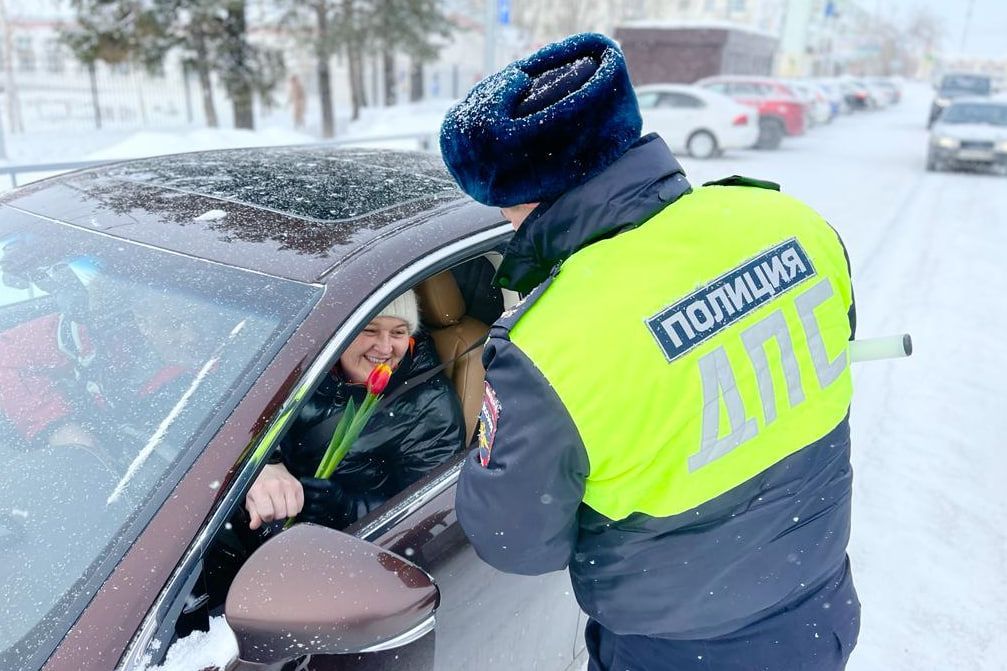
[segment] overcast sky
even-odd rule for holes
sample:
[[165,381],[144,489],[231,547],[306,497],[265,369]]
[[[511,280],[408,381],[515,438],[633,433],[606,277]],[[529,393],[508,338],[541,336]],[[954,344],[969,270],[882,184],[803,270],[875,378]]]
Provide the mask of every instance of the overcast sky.
[[[870,12],[880,11],[882,15],[898,25],[904,25],[916,8],[927,8],[944,23],[944,50],[948,53],[961,53],[978,56],[1007,58],[1007,0],[856,0]],[[966,17],[970,3],[973,7],[966,32]],[[962,49],[963,33],[966,38]]]

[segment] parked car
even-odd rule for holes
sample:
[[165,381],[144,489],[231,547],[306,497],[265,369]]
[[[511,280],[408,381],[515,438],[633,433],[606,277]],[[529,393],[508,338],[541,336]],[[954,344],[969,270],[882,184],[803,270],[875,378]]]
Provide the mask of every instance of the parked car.
[[725,150],[750,148],[757,142],[759,129],[759,116],[758,112],[714,91],[695,86],[676,84],[652,84],[635,88],[646,132],[659,132],[673,151],[683,151],[695,158],[705,159],[719,155]]
[[858,81],[868,91],[871,107],[875,109],[885,108],[892,104],[893,99],[889,88],[884,87],[871,78],[863,78]]
[[791,80],[787,81],[805,107],[807,120],[811,126],[823,125],[832,121],[833,115],[832,108],[825,94],[814,84],[808,81]]
[[826,97],[829,102],[834,117],[851,113],[851,108],[838,81],[832,78],[815,78],[812,82],[817,85]]
[[943,111],[957,98],[969,96],[988,96],[992,94],[992,80],[989,75],[964,73],[949,73],[942,77],[937,87],[934,100],[931,105],[927,127],[931,127]]
[[866,79],[866,83],[878,91],[884,98],[884,104],[889,106],[899,103],[901,99],[901,89],[893,80],[886,77],[870,77]]
[[[294,147],[214,151],[140,160],[50,178],[0,197],[0,535],[4,569],[0,581],[0,667],[6,671],[132,671],[161,663],[180,631],[182,617],[212,616],[198,589],[204,557],[226,537],[247,491],[297,414],[358,332],[393,297],[414,286],[423,304],[422,319],[459,394],[470,436],[483,392],[478,348],[454,360],[471,344],[484,341],[489,323],[519,297],[493,288],[490,277],[513,231],[496,209],[477,205],[458,191],[436,157],[415,153]],[[297,669],[432,668],[435,639],[438,670],[564,670],[582,662],[582,617],[563,573],[531,578],[501,574],[478,559],[456,522],[453,497],[463,455],[459,454],[342,532],[305,523],[279,533],[252,554],[231,584],[224,613],[238,643],[228,671],[271,670],[300,659]]]
[[965,167],[994,169],[1007,174],[1007,98],[962,97],[955,99],[939,117],[932,126],[926,163],[927,170],[936,171]]
[[837,80],[848,106],[853,110],[864,110],[876,108],[877,104],[870,89],[860,80],[847,76],[843,76]]
[[774,149],[778,147],[785,136],[794,136],[804,134],[806,125],[805,108],[791,88],[777,79],[744,76],[723,75],[699,80],[696,85],[724,94],[743,104],[759,110],[759,137],[755,147],[765,149]]

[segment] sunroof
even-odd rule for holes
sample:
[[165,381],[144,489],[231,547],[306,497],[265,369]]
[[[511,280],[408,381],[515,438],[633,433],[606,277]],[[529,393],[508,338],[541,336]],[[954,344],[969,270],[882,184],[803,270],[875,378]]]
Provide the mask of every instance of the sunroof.
[[212,196],[302,217],[321,220],[344,220],[359,217],[403,203],[456,190],[454,184],[438,158],[433,155],[367,150],[335,150],[331,147],[314,146],[214,151],[153,158],[109,169],[108,174],[133,181]]

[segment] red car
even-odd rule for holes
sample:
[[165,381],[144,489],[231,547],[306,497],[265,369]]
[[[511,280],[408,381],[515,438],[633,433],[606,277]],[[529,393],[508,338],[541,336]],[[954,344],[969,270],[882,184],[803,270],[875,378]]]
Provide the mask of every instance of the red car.
[[755,146],[764,149],[774,149],[779,146],[784,136],[797,136],[805,133],[806,123],[806,110],[796,93],[784,82],[771,78],[731,75],[723,75],[700,80],[695,84],[730,96],[741,103],[758,109],[760,116],[760,129],[759,138]]
[[[493,270],[513,232],[496,209],[478,205],[458,191],[436,155],[305,146],[217,151],[147,159],[50,178],[0,197],[0,558],[0,668],[4,671],[139,671],[187,654],[174,668],[239,671],[405,669],[448,671],[563,671],[584,664],[583,620],[565,572],[531,577],[505,575],[479,560],[457,523],[453,501],[464,449],[342,531],[305,523],[276,534],[224,577],[225,606],[206,591],[208,556],[228,548],[246,492],[285,433],[351,341],[392,297],[415,287],[425,332],[445,364],[472,434],[483,392],[479,348],[492,322],[520,296],[492,287]],[[228,646],[210,645],[218,633]]]

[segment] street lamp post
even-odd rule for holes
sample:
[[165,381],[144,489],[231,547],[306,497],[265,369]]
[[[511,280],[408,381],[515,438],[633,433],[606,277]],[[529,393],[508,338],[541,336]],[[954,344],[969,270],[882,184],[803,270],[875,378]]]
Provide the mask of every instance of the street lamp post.
[[492,74],[495,70],[495,50],[497,34],[497,8],[498,0],[485,0],[485,21],[484,30],[485,40],[484,63],[484,77]]
[[974,0],[969,0],[966,9],[966,15],[962,33],[960,50],[963,55],[965,52],[967,37],[969,30],[974,4]]

